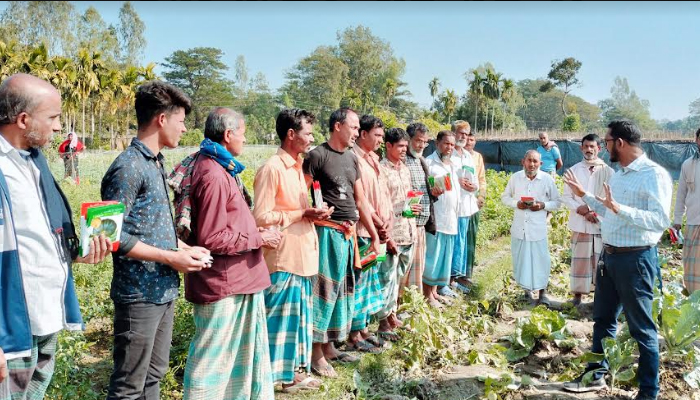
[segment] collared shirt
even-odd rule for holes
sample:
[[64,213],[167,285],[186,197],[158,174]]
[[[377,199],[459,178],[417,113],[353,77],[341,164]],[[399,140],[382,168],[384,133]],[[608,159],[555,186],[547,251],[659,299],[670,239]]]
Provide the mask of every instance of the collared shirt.
[[422,207],[421,213],[415,219],[416,224],[419,228],[425,226],[430,217],[430,203],[429,190],[427,186],[427,177],[421,163],[421,159],[414,157],[409,151],[407,154],[405,163],[408,168],[410,173],[412,190],[423,192],[420,203]]
[[270,277],[261,248],[263,241],[244,196],[234,177],[216,161],[209,157],[200,157],[196,162],[192,175],[192,221],[193,231],[187,243],[209,249],[213,258],[211,267],[185,274],[185,296],[187,300],[196,304],[209,304],[235,294],[252,294],[260,292],[270,286]]
[[485,199],[487,192],[487,185],[485,175],[485,166],[484,162],[483,157],[480,153],[475,151],[471,151],[472,158],[473,158],[477,176],[478,176],[479,188],[477,192],[477,197],[481,199]]
[[112,254],[114,264],[111,297],[116,303],[144,302],[162,304],[169,302],[177,298],[179,286],[179,273],[167,265],[151,261],[136,260],[125,255],[139,242],[165,250],[177,247],[177,241],[163,163],[164,157],[160,151],[156,157],[143,142],[134,137],[130,146],[113,161],[102,180],[101,191],[102,199],[122,202],[125,206],[125,211],[119,250]]
[[538,145],[537,150],[540,154],[542,163],[541,168],[542,171],[550,173],[556,171],[556,160],[560,159],[561,155],[558,146],[554,145],[550,150],[545,149],[542,145]]
[[593,210],[604,218],[601,228],[602,241],[606,244],[618,247],[631,247],[656,245],[661,237],[665,229],[669,227],[671,222],[669,217],[672,195],[672,180],[666,169],[651,161],[644,153],[626,167],[621,167],[610,179],[609,184],[613,198],[621,207],[617,214],[608,209],[588,191],[582,198]]
[[[577,213],[578,207],[586,204],[581,197],[574,195],[568,185],[565,185],[562,200],[566,207],[570,210],[568,226],[574,232],[590,234],[600,234],[600,223],[591,223],[583,216]],[[595,193],[595,179],[593,179],[593,172],[587,164],[582,161],[571,167],[570,170],[581,184],[587,192]],[[613,169],[606,165],[602,167],[610,170],[610,174],[613,174]]]
[[276,249],[263,248],[263,252],[269,272],[285,271],[301,276],[309,276],[317,274],[318,270],[319,255],[318,238],[312,221],[303,217],[304,210],[310,208],[308,197],[308,191],[302,169],[303,158],[299,157],[296,161],[289,153],[280,148],[256,173],[254,184],[255,202],[253,213],[257,226],[262,227],[276,226],[281,230],[282,236],[281,242]]
[[[459,187],[460,199],[458,213],[458,217],[468,217],[479,211],[476,194],[478,189],[478,179],[476,175],[476,168],[471,153],[464,151],[460,154],[456,149],[452,152],[451,160],[457,173],[457,175],[453,182]],[[477,188],[473,193],[463,189],[456,178],[461,176],[468,176],[473,184],[477,186]],[[465,168],[469,170],[469,172],[465,172]]]
[[544,210],[552,211],[560,207],[560,196],[554,180],[550,175],[540,170],[533,180],[529,179],[522,169],[512,175],[501,197],[502,202],[507,206],[515,209],[511,231],[511,236],[516,239],[528,241],[539,241],[547,238],[547,228],[546,212],[542,210],[538,211],[532,211],[528,209],[523,210],[517,209],[517,204],[521,197],[533,197],[535,202],[543,202],[545,206]]
[[[697,156],[690,158],[683,163],[678,184],[674,214],[674,224],[682,224],[683,216],[685,212],[688,225],[700,225],[700,187],[700,160]],[[692,186],[687,183],[691,174],[694,177]]]
[[407,166],[401,160],[397,165],[385,158],[380,164],[387,178],[388,186],[391,199],[391,210],[393,210],[394,216],[391,237],[394,242],[398,245],[410,245],[414,243],[416,225],[414,218],[406,218],[401,215],[408,197],[408,193],[411,189],[411,176]]
[[[366,152],[357,145],[354,145],[353,150],[357,156],[360,172],[360,178],[366,198],[373,212],[377,213],[383,221],[391,221],[392,217],[390,196],[387,181],[386,175],[379,165],[379,157],[374,151]],[[357,225],[357,233],[359,237],[370,238],[369,232],[360,220]]]
[[[40,171],[28,156],[28,152],[16,149],[0,134],[0,168],[7,182],[11,200],[12,214],[17,241],[17,247],[21,269],[22,279],[32,335],[41,336],[55,333],[63,328],[65,322],[64,295],[68,274],[68,267],[58,254],[58,245],[52,233],[42,191],[39,183]],[[4,218],[11,218],[7,214]]]
[[438,200],[434,203],[435,223],[437,231],[445,234],[456,235],[458,232],[458,219],[457,214],[459,202],[459,190],[455,182],[456,172],[453,165],[447,165],[442,162],[437,152],[435,152],[426,158],[430,176],[437,177],[446,176],[449,172],[452,182],[452,190],[446,191],[438,197]]

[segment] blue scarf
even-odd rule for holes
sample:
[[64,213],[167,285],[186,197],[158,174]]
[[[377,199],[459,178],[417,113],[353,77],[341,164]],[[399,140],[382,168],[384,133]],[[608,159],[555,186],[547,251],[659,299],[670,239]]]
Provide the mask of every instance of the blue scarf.
[[254,205],[252,197],[248,191],[239,175],[245,168],[245,166],[235,159],[228,150],[218,143],[214,142],[207,138],[205,138],[200,145],[200,153],[215,160],[217,162],[234,178],[249,208],[252,210]]
[[245,169],[245,166],[235,159],[228,150],[218,143],[214,142],[207,138],[205,138],[200,145],[200,153],[212,158],[225,168],[234,178]]

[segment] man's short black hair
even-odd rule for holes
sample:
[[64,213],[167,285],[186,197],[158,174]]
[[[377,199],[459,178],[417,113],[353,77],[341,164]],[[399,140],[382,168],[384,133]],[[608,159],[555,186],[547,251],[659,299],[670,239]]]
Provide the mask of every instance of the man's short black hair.
[[587,141],[593,141],[600,145],[601,143],[600,137],[596,134],[593,133],[589,134],[588,134],[582,138],[581,142],[582,146],[584,142]]
[[348,107],[344,107],[334,111],[330,116],[329,121],[329,132],[333,133],[335,123],[338,122],[342,124],[346,120],[349,113],[353,113],[357,114],[356,111]]
[[375,116],[371,115],[363,115],[360,119],[360,132],[365,131],[369,132],[371,130],[375,128],[384,128],[383,121],[379,118]]
[[621,139],[626,142],[636,147],[639,147],[641,143],[641,132],[639,128],[632,122],[628,120],[616,120],[609,123],[607,127],[610,128],[610,135],[615,139]]
[[154,80],[144,83],[138,87],[135,97],[135,107],[137,118],[137,123],[139,127],[149,124],[156,115],[163,113],[169,115],[175,112],[180,108],[184,109],[186,115],[190,113],[192,106],[191,101],[187,95],[180,89],[166,82]]
[[426,134],[429,132],[429,131],[426,125],[420,122],[416,122],[409,124],[406,129],[406,131],[410,138],[412,138],[419,132]]
[[293,129],[294,131],[298,131],[302,129],[302,123],[305,121],[310,124],[314,124],[316,121],[316,117],[312,112],[302,109],[285,109],[278,114],[276,121],[276,132],[280,140],[280,143],[284,143],[289,129]]
[[385,143],[389,143],[393,145],[397,143],[402,140],[409,142],[410,138],[406,132],[401,128],[395,127],[397,128],[392,128],[388,129],[385,133],[384,139]]

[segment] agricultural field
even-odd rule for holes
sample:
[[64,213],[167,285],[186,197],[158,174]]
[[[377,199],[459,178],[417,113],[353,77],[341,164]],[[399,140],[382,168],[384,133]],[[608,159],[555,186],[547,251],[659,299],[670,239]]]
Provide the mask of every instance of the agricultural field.
[[[316,399],[320,400],[359,399],[435,399],[439,400],[520,399],[620,399],[635,394],[634,378],[636,345],[624,332],[606,345],[614,378],[607,381],[611,388],[597,393],[574,395],[560,391],[561,383],[578,375],[593,356],[589,351],[592,332],[592,297],[584,297],[584,303],[576,309],[568,304],[569,267],[570,257],[566,210],[555,212],[551,222],[550,247],[553,262],[549,291],[553,301],[552,308],[534,307],[524,301],[512,278],[509,231],[512,211],[501,204],[500,197],[509,177],[505,172],[487,171],[488,195],[481,217],[473,291],[441,312],[429,307],[418,292],[409,289],[402,299],[401,312],[408,313],[400,341],[380,355],[364,355],[356,365],[335,367],[341,377],[326,381],[319,392],[295,395],[275,394],[280,399]],[[103,399],[111,370],[112,324],[113,306],[109,296],[113,262],[109,258],[99,265],[74,265],[74,273],[86,329],[83,333],[61,333],[55,375],[47,395],[49,399]],[[665,295],[659,295],[655,308],[663,317],[664,324],[659,332],[661,345],[661,399],[699,399],[700,369],[700,346],[697,327],[700,322],[700,295],[691,303],[678,289],[682,276],[681,251],[668,243],[665,235],[659,250]],[[182,399],[182,379],[189,343],[194,330],[190,305],[181,297],[177,303],[169,371],[161,385],[162,399]],[[86,153],[80,161],[81,181],[79,185],[63,180],[62,186],[71,203],[76,218],[80,203],[99,199],[100,179],[118,152]],[[272,147],[250,146],[240,160],[248,167],[243,173],[244,182],[251,190],[255,171],[276,150]],[[165,150],[168,169],[196,149]],[[52,159],[51,168],[57,178],[63,177],[62,160]]]

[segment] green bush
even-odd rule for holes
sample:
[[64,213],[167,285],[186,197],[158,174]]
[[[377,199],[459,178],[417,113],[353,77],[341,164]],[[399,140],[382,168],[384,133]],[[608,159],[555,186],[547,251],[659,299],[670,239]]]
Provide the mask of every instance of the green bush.
[[180,140],[179,145],[183,147],[195,146],[199,146],[204,139],[203,132],[199,129],[192,129],[194,130],[189,130],[185,133],[183,135]]
[[581,123],[580,114],[574,113],[564,118],[562,126],[562,130],[565,132],[579,132],[581,129]]

